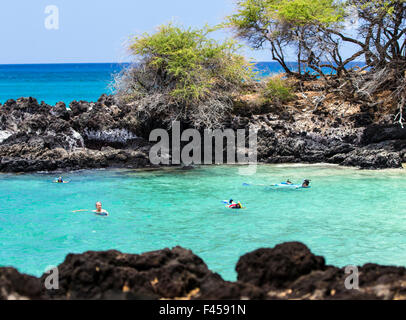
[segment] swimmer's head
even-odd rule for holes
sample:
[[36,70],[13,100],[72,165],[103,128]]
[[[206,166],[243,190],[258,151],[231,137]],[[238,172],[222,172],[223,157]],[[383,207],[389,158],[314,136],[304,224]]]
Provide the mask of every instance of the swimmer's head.
[[96,204],[95,205],[97,210],[101,210],[102,208],[102,203],[100,202],[96,202]]

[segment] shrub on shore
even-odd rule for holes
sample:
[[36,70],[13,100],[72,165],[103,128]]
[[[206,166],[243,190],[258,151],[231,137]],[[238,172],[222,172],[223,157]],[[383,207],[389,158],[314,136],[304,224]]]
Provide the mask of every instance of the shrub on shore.
[[136,107],[140,120],[145,122],[152,119],[169,123],[175,120],[179,120],[196,128],[205,127],[219,127],[224,116],[232,107],[232,96],[251,82],[253,73],[249,62],[237,52],[240,47],[232,39],[221,42],[213,40],[208,36],[215,30],[207,27],[200,29],[185,29],[171,24],[160,26],[156,33],[137,36],[132,39],[129,48],[136,59],[136,63],[122,73],[118,78],[116,85],[117,99],[123,103],[133,103]]
[[275,75],[266,80],[264,89],[262,94],[266,101],[270,103],[277,103],[275,104],[285,103],[291,101],[295,99],[294,91],[292,87],[289,83],[287,79],[285,79],[283,75]]

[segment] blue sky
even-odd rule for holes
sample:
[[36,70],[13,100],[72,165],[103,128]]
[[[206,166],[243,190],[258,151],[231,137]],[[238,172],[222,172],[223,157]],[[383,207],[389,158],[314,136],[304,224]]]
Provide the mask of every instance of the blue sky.
[[[199,27],[207,23],[213,25],[221,22],[228,15],[235,11],[235,0],[81,0],[16,0],[10,1],[2,0],[0,6],[0,38],[2,42],[0,53],[0,64],[29,63],[64,63],[87,62],[122,62],[129,61],[128,53],[125,48],[125,43],[130,35],[153,31],[161,24],[173,21],[186,26]],[[47,16],[44,9],[51,4],[59,7],[59,30],[47,30],[44,22]],[[247,48],[241,53],[258,61],[270,61],[269,51],[253,51]],[[232,35],[224,31],[219,33],[215,36],[220,39]]]
[[[128,53],[125,49],[125,43],[129,36],[138,33],[154,31],[157,26],[166,22],[175,21],[180,24],[199,27],[206,23],[214,25],[222,21],[224,17],[234,11],[234,0],[100,0],[14,0],[12,1],[1,1],[0,8],[0,38],[2,42],[0,53],[0,64],[25,63],[59,63],[82,62],[121,62],[129,60]],[[59,9],[59,30],[46,30],[44,22],[46,17],[45,8],[49,5],[56,5]],[[244,54],[259,60],[269,60],[267,53],[250,52]],[[221,38],[227,35],[222,31],[217,37]]]

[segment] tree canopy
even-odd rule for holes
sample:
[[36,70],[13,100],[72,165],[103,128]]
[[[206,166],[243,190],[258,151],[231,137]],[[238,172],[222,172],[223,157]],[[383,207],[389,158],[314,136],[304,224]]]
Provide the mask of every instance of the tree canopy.
[[[272,59],[280,63],[287,75],[299,78],[307,77],[323,77],[327,85],[343,88],[348,87],[347,93],[374,104],[372,94],[385,90],[393,91],[393,101],[399,101],[399,111],[397,118],[402,125],[402,113],[406,103],[406,0],[344,0],[340,1],[328,0],[237,0],[237,12],[228,17],[226,25],[232,28],[238,37],[248,42],[253,48],[260,49],[269,47]],[[366,63],[359,71],[349,67],[350,63],[361,60]],[[349,56],[343,52],[343,44],[350,44],[353,50]],[[296,64],[292,65],[286,61],[293,51],[296,55]],[[350,31],[346,27],[351,26]]]
[[[237,53],[240,47],[234,40],[216,41],[210,38],[210,34],[216,29],[206,27],[199,29],[187,29],[171,24],[159,26],[157,32],[134,37],[131,41],[130,50],[137,62],[120,77],[118,84],[118,95],[123,100],[135,100],[139,102],[138,107],[145,115],[159,114],[170,121],[179,120],[193,123],[195,127],[216,125],[231,106],[229,102],[230,98],[235,91],[251,81],[252,71],[250,63],[242,56]],[[166,108],[161,108],[162,104],[157,101],[165,101]],[[155,96],[155,102],[150,100]]]
[[[300,75],[305,71],[303,67],[310,67],[320,72],[321,62],[326,57],[325,42],[320,41],[326,28],[340,29],[345,19],[344,4],[331,0],[239,0],[237,4],[237,12],[228,18],[228,26],[232,27],[238,37],[245,40],[253,47],[258,49],[270,46],[272,58],[280,63],[286,73]],[[286,56],[289,50],[297,52],[297,63],[299,71],[295,72],[287,63]]]
[[[288,67],[285,57],[289,51],[296,51],[299,70],[297,75],[303,73],[302,65],[307,66],[320,75],[324,66],[336,70],[340,76],[347,64],[363,57],[368,67],[381,68],[393,62],[398,69],[400,62],[403,70],[405,61],[406,29],[405,21],[406,9],[405,0],[348,0],[344,1],[324,0],[238,0],[237,5],[237,12],[228,18],[228,25],[233,28],[237,36],[245,40],[255,48],[262,48],[269,44],[273,59],[279,62],[288,74],[294,74],[293,69]],[[343,43],[349,43],[358,48],[349,58],[343,59],[341,49]],[[344,25],[353,24],[353,32],[346,32]],[[354,14],[359,21],[356,25],[353,20]]]

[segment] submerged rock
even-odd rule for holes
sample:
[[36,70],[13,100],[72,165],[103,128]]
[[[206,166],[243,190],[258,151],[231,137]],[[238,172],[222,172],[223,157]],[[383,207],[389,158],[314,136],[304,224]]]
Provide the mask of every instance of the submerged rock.
[[93,299],[118,299],[122,300],[135,299],[183,299],[230,300],[300,299],[304,300],[357,299],[406,300],[406,268],[369,264],[358,268],[358,281],[349,278],[354,267],[348,270],[326,265],[323,257],[316,256],[302,243],[293,242],[279,245],[272,249],[260,249],[242,256],[237,264],[238,282],[226,282],[217,274],[210,271],[204,261],[189,250],[179,247],[146,253],[141,255],[121,253],[117,251],[95,252],[87,252],[83,254],[70,254],[58,268],[59,276],[59,290],[46,290],[44,285],[49,274],[45,274],[40,278],[23,275],[11,268],[0,268],[0,299],[56,299],[60,300]]

